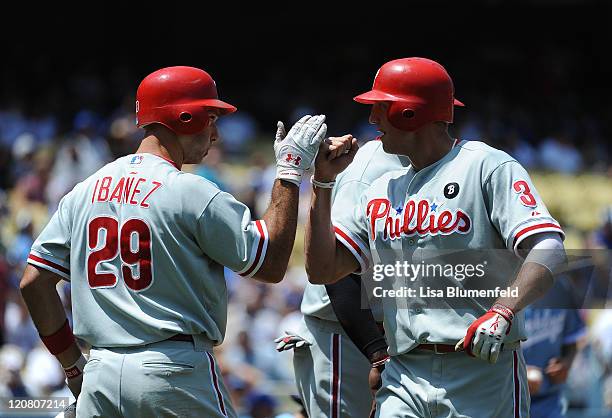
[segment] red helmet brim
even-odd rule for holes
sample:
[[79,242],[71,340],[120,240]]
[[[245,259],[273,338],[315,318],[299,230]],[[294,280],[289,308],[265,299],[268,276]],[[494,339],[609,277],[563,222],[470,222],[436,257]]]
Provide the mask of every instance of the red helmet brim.
[[[359,103],[366,104],[373,104],[377,102],[386,101],[406,101],[404,100],[413,101],[419,101],[419,98],[409,98],[401,97],[393,95],[383,92],[379,90],[371,90],[353,98],[353,100]],[[465,106],[462,102],[456,99],[453,99],[454,106],[458,106],[463,107]]]
[[366,104],[371,104],[382,101],[398,101],[402,100],[402,98],[383,92],[379,90],[371,90],[353,98],[353,100],[359,103]]
[[225,115],[233,113],[237,111],[236,107],[230,104],[220,100],[216,99],[204,99],[196,101],[190,103],[190,104],[219,109],[222,115]]

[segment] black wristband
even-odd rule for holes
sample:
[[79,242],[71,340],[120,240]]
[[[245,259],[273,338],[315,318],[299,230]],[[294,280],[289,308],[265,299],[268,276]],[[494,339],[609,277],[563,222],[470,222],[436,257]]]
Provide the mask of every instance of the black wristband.
[[388,346],[384,337],[379,338],[374,340],[367,344],[363,347],[362,351],[371,362],[377,360],[375,354],[381,352],[387,353]]

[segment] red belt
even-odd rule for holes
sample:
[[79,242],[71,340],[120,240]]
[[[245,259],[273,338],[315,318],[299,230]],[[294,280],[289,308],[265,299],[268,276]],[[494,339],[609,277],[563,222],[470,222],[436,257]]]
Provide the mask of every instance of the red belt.
[[192,335],[182,334],[177,334],[165,340],[168,341],[176,341],[189,342],[193,343],[194,341]]
[[455,347],[454,345],[442,344],[421,344],[416,347],[416,349],[428,350],[437,353],[447,353],[456,352]]

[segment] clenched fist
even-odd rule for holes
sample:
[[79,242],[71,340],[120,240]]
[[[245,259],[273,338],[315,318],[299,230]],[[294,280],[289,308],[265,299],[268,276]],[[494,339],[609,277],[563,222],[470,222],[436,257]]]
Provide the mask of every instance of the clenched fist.
[[505,337],[509,334],[514,316],[512,310],[500,304],[495,304],[490,310],[471,324],[467,331],[463,345],[467,353],[471,356],[480,358],[491,363],[496,363],[502,348]]
[[352,135],[348,134],[340,137],[330,137],[323,141],[320,146],[318,155],[315,161],[315,169],[314,176],[315,180],[322,182],[329,182],[334,181],[335,177],[346,168],[352,161],[359,147],[356,139]]

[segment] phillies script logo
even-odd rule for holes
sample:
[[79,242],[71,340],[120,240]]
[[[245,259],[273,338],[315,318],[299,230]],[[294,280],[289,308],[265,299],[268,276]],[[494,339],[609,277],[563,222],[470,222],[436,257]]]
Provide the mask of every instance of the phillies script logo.
[[418,235],[449,235],[455,232],[465,234],[470,231],[472,222],[468,214],[459,209],[455,210],[440,210],[439,206],[431,203],[426,199],[417,201],[409,200],[403,208],[395,209],[396,215],[390,215],[391,205],[389,199],[372,199],[367,206],[367,216],[370,220],[371,236],[376,236],[376,223],[380,220],[384,221],[383,239],[397,239],[403,235],[407,236]]
[[299,155],[294,157],[293,156],[291,153],[288,153],[285,161],[291,163],[292,161],[295,166],[299,166],[301,161],[301,157]]

